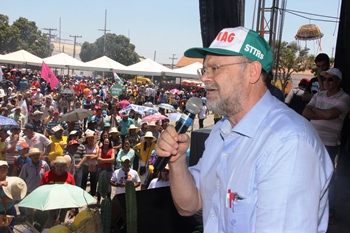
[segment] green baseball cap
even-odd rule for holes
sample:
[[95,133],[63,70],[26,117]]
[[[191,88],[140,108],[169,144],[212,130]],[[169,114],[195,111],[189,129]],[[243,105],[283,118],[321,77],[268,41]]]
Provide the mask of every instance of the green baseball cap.
[[273,57],[271,49],[269,45],[264,38],[260,36],[257,32],[243,27],[238,27],[234,28],[226,28],[220,31],[217,36],[208,48],[192,48],[185,51],[184,56],[192,58],[204,58],[209,53],[220,55],[229,56],[245,56],[253,61],[258,61],[262,64],[262,68],[267,72],[271,71],[273,63]]

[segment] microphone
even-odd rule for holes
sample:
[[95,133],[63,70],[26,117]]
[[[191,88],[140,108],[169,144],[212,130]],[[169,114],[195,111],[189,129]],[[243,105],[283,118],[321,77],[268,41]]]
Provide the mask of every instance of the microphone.
[[[196,115],[201,111],[203,106],[202,101],[202,100],[196,97],[192,97],[187,101],[185,110],[182,114],[180,118],[177,122],[175,126],[175,128],[178,134],[182,134],[187,132],[187,130],[191,125]],[[155,163],[154,164],[154,168],[160,171],[163,171],[166,165],[169,161],[171,157],[171,156],[167,157],[158,157]]]

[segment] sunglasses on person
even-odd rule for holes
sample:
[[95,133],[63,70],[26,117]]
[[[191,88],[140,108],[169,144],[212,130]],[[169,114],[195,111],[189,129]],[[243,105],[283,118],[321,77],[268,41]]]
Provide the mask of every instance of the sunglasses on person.
[[325,83],[325,81],[332,82],[338,77],[333,77],[325,78],[327,77],[322,77],[322,79]]

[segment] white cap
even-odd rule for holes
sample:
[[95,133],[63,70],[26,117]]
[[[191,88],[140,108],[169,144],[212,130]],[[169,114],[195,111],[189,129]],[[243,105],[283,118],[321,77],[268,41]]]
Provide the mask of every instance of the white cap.
[[341,80],[342,80],[342,74],[340,70],[336,68],[330,68],[330,69],[326,71],[323,71],[319,74],[323,76],[327,73],[331,75],[335,75],[336,76]]

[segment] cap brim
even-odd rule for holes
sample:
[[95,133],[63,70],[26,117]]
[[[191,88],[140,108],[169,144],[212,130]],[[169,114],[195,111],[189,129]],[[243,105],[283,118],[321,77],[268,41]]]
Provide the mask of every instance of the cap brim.
[[186,57],[193,58],[205,58],[208,53],[213,54],[229,56],[242,56],[242,54],[234,52],[230,50],[223,49],[217,48],[192,48],[187,50],[186,50],[184,54]]

